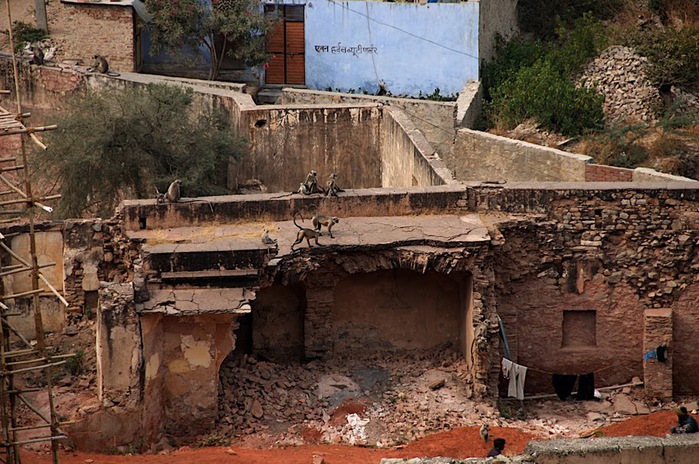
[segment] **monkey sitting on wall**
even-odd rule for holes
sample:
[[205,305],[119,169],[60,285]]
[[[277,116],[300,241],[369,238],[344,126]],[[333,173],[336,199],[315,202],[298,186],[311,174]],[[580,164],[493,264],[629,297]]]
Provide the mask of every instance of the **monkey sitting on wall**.
[[339,192],[343,192],[345,191],[336,185],[337,173],[332,172],[328,180],[326,183],[325,196],[331,195],[334,196],[338,196],[337,193]]
[[45,54],[43,49],[39,43],[32,44],[32,56],[33,54],[32,63],[39,66],[44,65],[45,61]]
[[93,65],[87,69],[90,72],[96,72],[107,75],[112,76],[119,76],[119,73],[111,72],[109,70],[109,66],[108,62],[106,58],[98,54],[92,56],[93,61]]
[[312,218],[312,223],[315,230],[320,233],[321,231],[321,227],[325,226],[331,238],[335,238],[332,234],[332,227],[339,222],[339,218],[335,217],[320,215],[315,214]]
[[304,228],[297,224],[295,219],[298,212],[294,214],[293,221],[294,225],[299,229],[296,236],[296,240],[294,242],[291,246],[292,253],[294,250],[295,245],[299,244],[305,239],[309,248],[312,246],[309,239],[314,239],[316,245],[320,246],[318,239],[323,234],[319,231],[314,229]]
[[315,170],[311,170],[308,174],[306,179],[304,183],[300,184],[300,189],[299,187],[298,193],[309,195],[316,193],[324,193],[323,189],[318,186],[317,173]]

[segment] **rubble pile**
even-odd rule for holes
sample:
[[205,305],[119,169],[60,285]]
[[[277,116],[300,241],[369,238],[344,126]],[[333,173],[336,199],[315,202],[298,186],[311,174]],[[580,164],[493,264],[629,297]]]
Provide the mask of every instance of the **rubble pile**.
[[480,404],[480,413],[470,398],[470,386],[459,373],[465,371],[464,362],[450,348],[429,354],[377,357],[370,360],[338,359],[300,364],[281,365],[245,356],[226,364],[221,369],[219,401],[219,427],[230,435],[239,436],[265,431],[279,434],[279,443],[296,444],[304,442],[304,431],[314,430],[320,442],[388,446],[407,442],[434,432],[478,422],[484,414],[495,417],[495,408]]
[[280,445],[300,445],[306,443],[328,443],[388,447],[405,444],[434,433],[464,426],[479,426],[484,423],[498,427],[511,427],[546,438],[569,438],[623,420],[632,415],[646,414],[651,411],[643,400],[643,389],[639,386],[604,392],[600,401],[561,401],[556,398],[525,402],[524,407],[517,400],[500,400],[499,409],[490,403],[470,401],[470,382],[462,373],[466,371],[465,361],[449,349],[419,355],[399,355],[376,357],[370,360],[339,359],[282,365],[245,356],[227,362],[221,369],[218,430],[229,436],[243,440],[264,435],[266,443]]
[[658,91],[646,77],[649,64],[647,59],[635,53],[633,49],[621,46],[611,46],[585,67],[579,81],[587,88],[594,88],[606,98],[603,107],[606,123],[610,125],[619,122],[651,122],[655,117],[655,112],[660,108],[662,103]]

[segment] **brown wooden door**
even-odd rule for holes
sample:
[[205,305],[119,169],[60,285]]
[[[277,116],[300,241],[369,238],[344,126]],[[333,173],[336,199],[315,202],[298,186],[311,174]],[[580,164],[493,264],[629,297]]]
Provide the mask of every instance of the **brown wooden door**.
[[305,85],[305,52],[304,29],[304,7],[300,5],[266,5],[265,10],[267,14],[278,16],[279,22],[275,30],[267,36],[267,50],[272,56],[266,71],[266,76],[265,80],[267,84],[284,84]]

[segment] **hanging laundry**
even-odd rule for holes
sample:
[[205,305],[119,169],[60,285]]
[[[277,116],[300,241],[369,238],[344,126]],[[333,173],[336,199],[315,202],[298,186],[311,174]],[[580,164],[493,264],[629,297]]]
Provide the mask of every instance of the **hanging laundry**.
[[665,344],[658,346],[655,351],[656,351],[658,361],[661,362],[666,362],[667,358],[666,357],[667,346]]
[[655,349],[644,353],[643,357],[643,361],[646,362],[650,361],[649,360],[657,358],[657,350]]
[[[527,367],[517,364],[513,364],[514,372],[516,376],[516,382],[514,394],[515,398],[522,400],[524,399],[524,386],[526,378]],[[509,392],[509,395],[512,396],[512,392]]]
[[515,363],[505,358],[503,358],[501,363],[503,376],[505,379],[509,379],[508,388],[508,397],[514,397],[521,400],[524,400],[524,386],[526,378],[527,367]]
[[553,379],[552,379],[555,392],[559,399],[564,400],[572,393],[577,377],[576,375],[571,375],[553,374]]
[[576,398],[578,400],[590,400],[595,399],[594,377],[594,373],[587,373],[579,376],[578,384],[578,388]]

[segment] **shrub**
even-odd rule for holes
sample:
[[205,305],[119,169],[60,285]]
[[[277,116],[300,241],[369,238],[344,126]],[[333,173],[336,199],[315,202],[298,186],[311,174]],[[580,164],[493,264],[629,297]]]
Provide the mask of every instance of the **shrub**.
[[487,109],[491,122],[501,128],[510,129],[527,119],[534,118],[546,129],[558,131],[569,136],[579,135],[589,130],[603,127],[603,113],[602,109],[603,97],[589,89],[579,88],[549,61],[539,60],[531,66],[522,69],[511,79],[506,81],[492,92],[492,100]]
[[27,42],[32,43],[38,42],[48,37],[46,33],[41,29],[20,21],[14,21],[12,27],[15,53],[22,50]]
[[69,113],[63,118],[58,130],[47,134],[48,150],[32,158],[32,169],[46,182],[57,182],[63,195],[58,206],[59,216],[77,217],[86,212],[110,216],[120,199],[154,197],[155,186],[162,192],[175,177],[182,180],[183,195],[190,196],[225,194],[228,158],[242,156],[245,142],[232,132],[224,115],[214,111],[194,112],[192,106],[192,90],[162,84],[152,84],[147,86],[99,93],[88,93],[74,102]]
[[651,66],[647,73],[649,78],[656,86],[667,85],[677,85],[692,86],[699,83],[699,29],[687,26],[679,30],[671,28],[649,29],[640,29],[629,32],[624,39],[625,44],[632,47],[642,55],[648,58]]
[[520,0],[517,5],[518,24],[521,31],[541,39],[550,39],[555,37],[557,28],[562,23],[567,26],[572,24],[586,13],[597,19],[610,19],[624,7],[625,0]]

